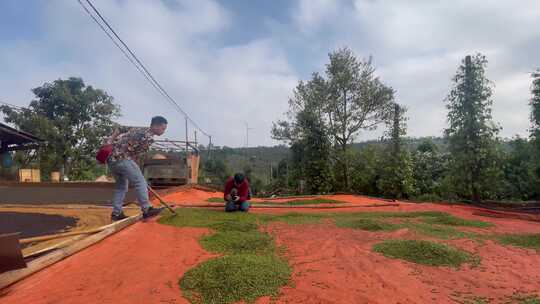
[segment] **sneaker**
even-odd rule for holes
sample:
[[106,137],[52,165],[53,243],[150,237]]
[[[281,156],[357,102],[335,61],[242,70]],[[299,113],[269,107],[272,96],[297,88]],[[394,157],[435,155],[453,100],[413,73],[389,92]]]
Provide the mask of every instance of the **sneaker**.
[[146,219],[157,215],[163,211],[163,208],[159,208],[149,207],[148,209],[143,212],[143,219]]
[[113,214],[111,214],[111,219],[113,222],[122,220],[127,218],[129,217],[124,214],[125,213],[121,213],[117,215]]

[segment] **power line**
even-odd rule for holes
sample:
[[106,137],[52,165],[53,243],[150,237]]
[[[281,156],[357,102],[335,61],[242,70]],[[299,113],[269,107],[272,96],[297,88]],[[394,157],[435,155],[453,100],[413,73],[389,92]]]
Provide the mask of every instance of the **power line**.
[[9,107],[17,110],[22,110],[26,108],[19,106],[4,102],[0,101],[0,104],[3,104]]
[[[129,60],[145,77],[159,93],[167,99],[178,110],[199,130],[205,135],[210,138],[210,135],[201,128],[198,125],[180,106],[168,93],[158,81],[154,77],[134,53],[114,30],[97,9],[91,2],[90,0],[86,0],[86,1],[110,31],[120,42],[124,47],[123,49],[104,27],[93,15],[83,3],[81,0],[78,0],[79,3],[91,17],[100,27]],[[126,53],[126,49],[131,56],[131,57]],[[136,64],[133,59],[137,62]]]
[[102,30],[110,39],[115,45],[124,55],[137,69],[150,83],[156,90],[161,93],[159,89],[149,77],[141,68],[140,66],[136,64],[132,58],[129,55],[117,42],[105,28],[94,16],[81,1],[82,0],[79,0],[80,5],[82,6],[87,13]]

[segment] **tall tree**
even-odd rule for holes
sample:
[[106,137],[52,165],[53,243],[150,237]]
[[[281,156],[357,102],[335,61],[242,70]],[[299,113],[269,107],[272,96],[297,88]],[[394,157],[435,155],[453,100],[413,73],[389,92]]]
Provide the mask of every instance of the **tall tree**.
[[414,191],[414,183],[411,159],[409,153],[404,147],[402,137],[406,135],[406,120],[404,116],[406,109],[395,102],[393,106],[393,111],[387,123],[389,126],[387,133],[388,138],[386,148],[382,174],[379,182],[379,186],[385,196],[397,198],[409,197]]
[[534,146],[530,144],[528,140],[517,136],[508,142],[508,150],[505,154],[503,169],[504,173],[504,182],[501,193],[503,198],[515,200],[529,200],[537,198],[540,194],[540,190],[538,186],[539,179],[535,173],[535,165],[534,154],[535,156]]
[[351,187],[354,192],[369,195],[380,195],[379,182],[382,169],[381,170],[384,153],[384,151],[382,147],[376,144],[368,144],[357,153],[355,153],[352,164]]
[[359,61],[349,48],[343,48],[329,54],[330,63],[326,66],[326,71],[328,86],[328,101],[325,110],[329,127],[329,131],[336,149],[335,154],[339,172],[341,172],[339,181],[345,190],[349,190],[350,184],[349,147],[360,130],[372,130],[385,120],[394,95],[393,89],[383,84],[375,74],[375,69],[372,65],[371,58],[366,61]]
[[299,125],[298,113],[302,111],[312,113],[310,117],[318,122],[316,126],[321,128],[331,144],[332,163],[340,189],[350,190],[350,160],[352,155],[350,146],[358,133],[362,130],[371,130],[386,120],[393,97],[393,89],[383,84],[376,75],[370,59],[363,62],[358,60],[350,49],[343,48],[329,54],[330,61],[326,67],[326,79],[315,72],[312,77],[306,84],[301,80],[293,93],[294,97],[289,100],[288,121],[278,121],[274,126],[272,133],[275,139],[290,139],[305,135],[309,131]]
[[466,56],[453,79],[454,84],[447,98],[448,117],[449,127],[444,131],[449,143],[449,149],[451,156],[451,176],[457,192],[460,196],[469,198],[474,201],[479,201],[484,197],[492,195],[493,183],[499,173],[497,167],[496,136],[500,128],[492,122],[491,107],[492,85],[485,75],[485,70],[488,61],[484,55],[478,54],[474,56]]
[[533,80],[531,89],[532,97],[530,101],[531,111],[531,124],[530,137],[533,145],[536,152],[535,154],[537,158],[536,161],[536,174],[540,179],[540,68],[531,74]]
[[36,97],[30,104],[28,108],[21,111],[17,111],[5,106],[0,108],[5,115],[5,119],[8,123],[12,123],[22,130],[35,134],[48,142],[47,146],[40,152],[42,169],[46,172],[52,170],[63,170],[64,174],[73,179],[83,179],[92,177],[89,171],[95,170],[94,154],[104,137],[111,133],[114,119],[118,117],[120,112],[118,105],[113,102],[113,98],[102,90],[87,86],[81,78],[72,77],[66,80],[60,79],[32,90]]
[[300,112],[299,121],[305,131],[301,143],[302,143],[305,166],[304,171],[306,183],[306,190],[312,194],[329,192],[332,188],[333,180],[330,169],[330,145],[326,131],[322,123],[313,112],[308,111]]
[[412,154],[413,173],[415,188],[418,194],[433,197],[432,195],[441,196],[440,189],[439,189],[447,169],[447,155],[440,152],[438,147],[430,140],[424,140]]
[[274,139],[282,140],[291,143],[293,174],[298,179],[306,179],[307,190],[311,193],[317,193],[326,192],[330,190],[332,183],[332,178],[330,172],[330,141],[327,132],[327,128],[324,118],[323,113],[326,95],[326,83],[324,79],[315,73],[310,81],[306,82],[300,81],[293,93],[293,97],[289,101],[289,111],[287,114],[290,121],[278,121],[274,126],[272,130],[272,135]]

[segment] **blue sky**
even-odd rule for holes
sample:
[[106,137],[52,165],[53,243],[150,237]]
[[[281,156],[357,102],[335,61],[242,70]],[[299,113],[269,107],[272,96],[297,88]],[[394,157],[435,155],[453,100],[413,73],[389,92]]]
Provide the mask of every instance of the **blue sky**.
[[[308,78],[312,72],[324,72],[328,52],[347,45],[362,59],[372,56],[382,81],[396,89],[396,100],[409,108],[409,136],[440,135],[446,124],[444,99],[450,88],[450,80],[464,55],[479,52],[486,54],[489,60],[487,75],[495,83],[493,119],[504,128],[500,136],[527,135],[530,72],[540,66],[540,59],[537,55],[540,45],[540,0],[522,0],[518,6],[511,0],[467,0],[445,1],[420,0],[402,1],[355,0],[281,0],[271,1],[225,0],[221,1],[205,0],[93,0],[95,4],[158,79],[202,128],[212,134],[218,145],[243,146],[245,142],[244,122],[248,122],[253,129],[250,134],[250,145],[277,145],[270,137],[271,122],[282,118],[293,89],[299,80]],[[166,138],[182,138],[184,133],[184,119],[154,91],[90,19],[75,0],[30,1],[2,0],[0,7],[0,100],[22,106],[27,105],[33,97],[30,89],[59,78],[81,76],[88,84],[106,90],[122,108],[121,123],[144,126],[152,115],[163,115],[169,118],[170,126]],[[361,132],[356,141],[378,137],[383,129],[372,132]]]

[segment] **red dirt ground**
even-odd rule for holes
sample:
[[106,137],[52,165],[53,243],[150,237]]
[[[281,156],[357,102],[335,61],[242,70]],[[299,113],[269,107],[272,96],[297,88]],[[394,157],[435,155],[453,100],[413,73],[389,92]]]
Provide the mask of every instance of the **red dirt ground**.
[[[481,267],[462,266],[459,270],[447,267],[429,267],[388,258],[371,251],[373,245],[383,240],[396,238],[405,239],[419,238],[415,234],[405,229],[391,233],[376,233],[317,225],[290,226],[283,224],[275,224],[270,227],[271,233],[275,235],[277,244],[287,246],[287,258],[293,269],[293,277],[294,287],[284,287],[277,303],[456,303],[452,299],[463,300],[469,297],[487,297],[498,303],[503,301],[516,292],[527,294],[538,292],[540,285],[540,273],[537,266],[540,261],[540,256],[529,250],[501,246],[490,241],[481,246],[470,240],[463,240],[447,242],[453,245],[478,254],[482,257]],[[257,303],[270,303],[266,298]]]
[[182,297],[177,280],[190,268],[214,256],[202,249],[197,240],[209,230],[200,228],[178,228],[159,224],[154,221],[144,223],[139,222],[100,242],[17,283],[3,292],[8,294],[0,297],[0,303],[26,304],[53,303],[85,304],[94,303],[142,303],[190,303]]
[[[389,238],[420,238],[412,232],[405,229],[390,233],[378,233],[339,228],[328,225],[289,226],[285,224],[276,223],[269,226],[269,232],[275,235],[278,244],[288,246],[287,256],[293,269],[293,287],[284,287],[276,303],[454,303],[453,299],[462,301],[468,297],[487,297],[500,304],[515,292],[530,294],[540,291],[540,255],[534,251],[504,246],[488,241],[482,244],[467,240],[455,240],[448,243],[478,254],[483,258],[480,267],[462,266],[460,270],[444,267],[427,267],[384,257],[370,250],[373,244]],[[3,291],[5,295],[0,297],[0,304],[9,303],[187,303],[176,284],[185,271],[214,256],[201,248],[196,239],[209,231],[205,229],[169,227],[152,221],[147,223],[137,223],[93,246],[41,271]],[[497,225],[490,232],[511,233],[540,232],[540,223],[513,219],[480,217],[472,214],[476,209],[463,206],[401,203],[398,207],[355,208],[333,209],[329,212],[409,211],[436,210],[448,212],[460,217],[488,221]],[[203,203],[209,197],[220,197],[221,193],[210,193],[194,189],[165,196],[167,200],[178,204]],[[346,201],[356,206],[388,203],[367,197],[339,195],[327,198]],[[282,213],[296,211],[293,209],[254,209],[253,212]],[[302,209],[301,212],[324,212],[324,209]],[[270,299],[262,298],[257,303],[269,303]]]

